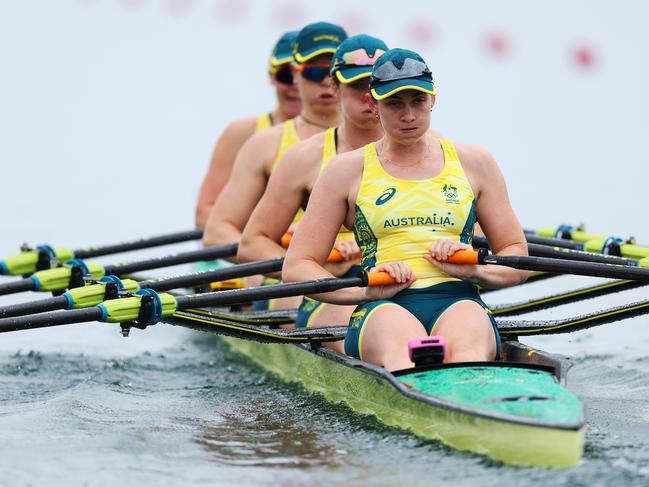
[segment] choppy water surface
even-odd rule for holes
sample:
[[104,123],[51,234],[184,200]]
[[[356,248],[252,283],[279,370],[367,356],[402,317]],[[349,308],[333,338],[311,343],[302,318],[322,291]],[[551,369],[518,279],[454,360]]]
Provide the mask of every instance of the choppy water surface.
[[[559,471],[506,467],[471,454],[455,452],[433,441],[424,441],[332,404],[295,386],[282,383],[230,351],[218,339],[207,334],[161,325],[122,339],[113,325],[83,325],[3,335],[0,344],[0,485],[102,485],[155,483],[159,485],[392,485],[407,483],[411,485],[548,485],[646,485],[649,480],[649,321],[642,317],[590,331],[566,336],[528,339],[535,346],[572,355],[576,363],[569,376],[569,385],[586,404],[589,427],[584,461],[576,468]],[[591,310],[592,302],[542,313],[553,318]],[[512,293],[490,296],[491,302],[508,301]],[[629,302],[642,297],[641,289],[627,295]],[[597,301],[603,305],[622,302],[619,297]],[[539,282],[529,289],[547,290]]]

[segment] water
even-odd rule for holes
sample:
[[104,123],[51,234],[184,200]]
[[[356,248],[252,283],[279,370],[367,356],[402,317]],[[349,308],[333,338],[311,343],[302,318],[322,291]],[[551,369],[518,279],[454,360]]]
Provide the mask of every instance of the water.
[[[572,354],[575,364],[569,375],[569,386],[587,406],[588,426],[584,459],[578,467],[559,471],[505,466],[472,454],[462,453],[383,425],[371,417],[360,416],[343,405],[333,405],[295,385],[283,383],[231,351],[216,336],[161,324],[144,331],[134,330],[128,339],[121,338],[115,325],[86,324],[4,335],[0,347],[0,447],[2,454],[0,477],[1,485],[102,485],[155,483],[159,485],[393,485],[406,482],[411,485],[500,485],[504,482],[519,485],[612,485],[646,485],[649,477],[649,360],[645,352],[649,339],[646,318],[635,319],[567,336],[529,338],[525,341],[548,350]],[[579,305],[573,306],[551,312],[558,317],[580,312]],[[515,292],[502,291],[489,297],[492,301],[509,299]],[[573,286],[573,279],[556,279],[555,289]],[[643,293],[639,289],[622,296],[632,302]],[[529,287],[543,289],[539,283]]]

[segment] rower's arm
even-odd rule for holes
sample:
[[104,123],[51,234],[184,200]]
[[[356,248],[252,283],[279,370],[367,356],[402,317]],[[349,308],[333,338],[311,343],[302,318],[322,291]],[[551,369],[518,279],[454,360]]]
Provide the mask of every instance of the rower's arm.
[[[478,190],[476,206],[477,218],[481,228],[488,240],[493,253],[500,255],[528,255],[526,240],[519,221],[512,208],[504,178],[495,160],[487,150],[478,146],[472,146],[470,150],[474,156],[472,160],[478,164],[472,164],[471,171],[472,179],[477,181]],[[522,283],[527,279],[528,272],[500,266],[477,266],[474,282],[484,288],[500,288]]]
[[269,178],[264,194],[252,214],[243,232],[237,256],[240,262],[249,262],[257,260],[270,259],[284,256],[285,251],[279,243],[281,238],[288,229],[306,197],[306,191],[310,175],[309,153],[308,146],[304,146],[311,141],[305,141],[295,145],[288,150]]
[[[344,164],[351,154],[347,153],[334,158],[318,178],[309,199],[307,209],[295,232],[286,256],[282,272],[283,282],[291,282],[323,278],[335,277],[323,267],[334,243],[339,229],[348,212],[348,198],[349,188],[354,178],[352,164]],[[367,301],[364,288],[349,288],[333,292],[314,295],[317,300],[337,304],[355,304]]]
[[219,194],[229,179],[237,153],[245,142],[255,131],[256,118],[247,118],[230,123],[219,138],[215,145],[209,167],[201,186],[195,212],[195,223],[198,228],[206,225],[210,210]]
[[262,132],[255,135],[246,142],[237,155],[231,176],[211,209],[205,228],[203,239],[203,246],[209,246],[222,245],[240,241],[241,233],[256,204],[262,196],[266,183],[265,154],[267,150],[266,143],[267,133]]

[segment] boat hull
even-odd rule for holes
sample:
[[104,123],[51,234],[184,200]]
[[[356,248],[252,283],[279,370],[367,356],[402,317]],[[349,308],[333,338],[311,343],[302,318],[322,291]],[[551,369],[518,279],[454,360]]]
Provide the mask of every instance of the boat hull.
[[[233,351],[243,354],[284,381],[301,383],[308,391],[320,393],[328,400],[335,403],[344,403],[356,412],[376,416],[382,423],[410,431],[421,437],[438,440],[455,449],[480,454],[508,464],[541,467],[571,467],[580,461],[583,451],[585,427],[582,419],[569,427],[556,427],[525,424],[454,407],[442,401],[431,400],[401,384],[394,376],[379,368],[325,349],[313,351],[307,346],[290,344],[263,344],[231,337],[221,337]],[[521,353],[516,342],[508,345],[505,350]]]

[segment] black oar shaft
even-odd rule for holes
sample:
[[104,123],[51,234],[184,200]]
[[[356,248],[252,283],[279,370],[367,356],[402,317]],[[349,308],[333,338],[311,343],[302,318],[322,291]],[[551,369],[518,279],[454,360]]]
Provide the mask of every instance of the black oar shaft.
[[0,333],[14,331],[71,324],[101,320],[102,312],[99,307],[93,307],[66,311],[57,311],[39,314],[0,319]]
[[84,259],[87,258],[102,256],[117,253],[137,250],[201,239],[203,235],[203,228],[186,231],[132,241],[98,247],[81,249],[74,251],[75,257]]
[[[546,239],[550,242],[544,244],[531,242],[529,235],[526,235],[529,255],[531,256],[574,260],[588,262],[595,262],[622,265],[637,266],[639,260],[604,254],[599,254],[571,248],[566,248],[559,245],[552,245],[555,241],[561,244],[567,241],[555,239]],[[473,244],[475,248],[490,248],[486,237],[476,236],[473,239]]]
[[42,313],[66,308],[68,304],[67,299],[63,296],[59,296],[35,301],[14,304],[0,307],[0,318],[4,318],[32,314]]
[[[139,282],[140,289],[149,288],[161,292],[184,287],[190,287],[223,280],[260,274],[275,272],[281,270],[283,262],[283,258],[237,265],[226,268],[199,272],[180,276]],[[0,318],[4,318],[39,313],[68,308],[68,300],[63,296],[46,299],[4,306],[0,306]]]
[[141,288],[150,288],[159,292],[184,287],[190,287],[211,282],[274,272],[281,270],[283,262],[283,258],[237,265],[231,267],[207,271],[199,272],[192,274],[155,280],[140,282]]
[[340,289],[367,285],[366,277],[337,278],[330,278],[299,282],[265,286],[254,288],[247,288],[195,295],[181,296],[177,298],[178,309],[183,309],[246,303],[252,301],[264,299],[272,299],[295,296],[315,294],[335,291]]
[[4,283],[0,283],[0,295],[4,295],[29,291],[35,290],[36,288],[35,282],[31,279],[27,278],[24,278],[19,280]]
[[584,250],[584,244],[579,242],[569,240],[552,238],[544,237],[539,237],[535,235],[526,234],[526,239],[528,243],[538,244],[563,248],[575,250]]
[[637,266],[638,260],[603,254],[599,254],[571,249],[554,248],[549,246],[540,244],[528,243],[529,254],[532,256],[563,259],[567,259],[576,261],[591,262],[619,265],[633,266]]
[[519,269],[569,274],[616,279],[625,279],[649,282],[649,269],[645,268],[621,266],[618,265],[564,260],[539,257],[487,255],[482,258],[481,263],[501,265]]
[[104,266],[106,275],[110,274],[119,275],[125,275],[135,272],[195,262],[203,260],[209,260],[235,256],[237,251],[237,244],[233,244],[235,243],[217,247],[212,247],[180,253],[174,255],[159,257],[128,263]]

